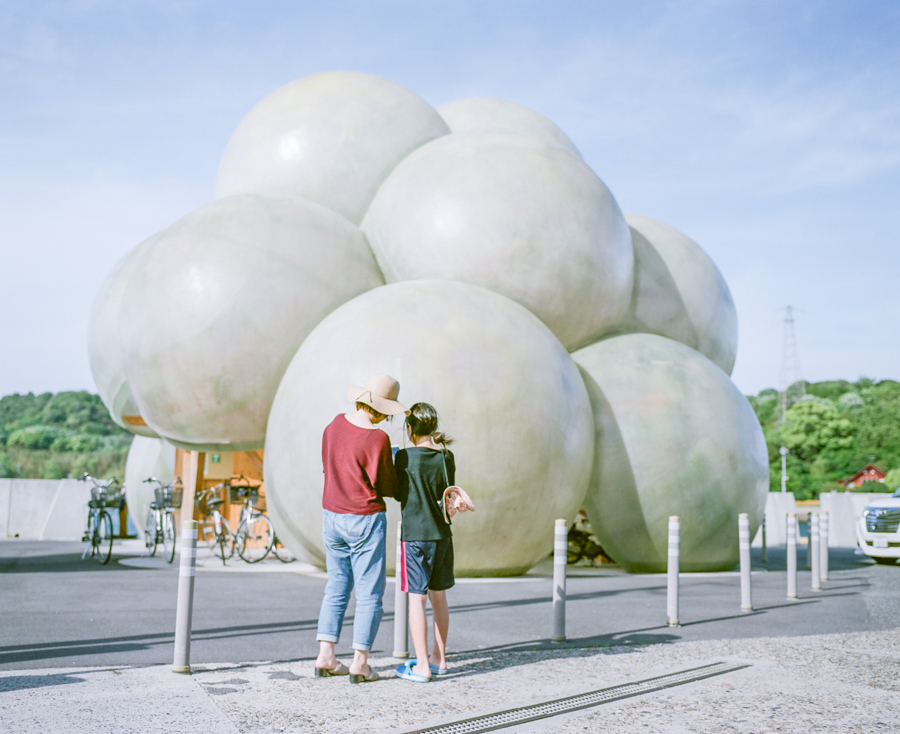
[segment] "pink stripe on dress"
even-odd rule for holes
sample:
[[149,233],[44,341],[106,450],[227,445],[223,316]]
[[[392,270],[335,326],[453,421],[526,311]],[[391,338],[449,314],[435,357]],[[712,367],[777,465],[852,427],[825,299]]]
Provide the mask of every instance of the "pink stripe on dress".
[[400,576],[401,574],[401,591],[408,594],[409,586],[407,572],[406,549],[406,541],[401,541]]

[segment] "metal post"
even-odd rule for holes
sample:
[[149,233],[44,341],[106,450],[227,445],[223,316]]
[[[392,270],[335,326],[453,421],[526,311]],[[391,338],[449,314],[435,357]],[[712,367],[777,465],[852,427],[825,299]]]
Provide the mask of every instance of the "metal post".
[[828,580],[829,552],[828,540],[829,524],[827,513],[820,513],[819,518],[819,539],[820,561],[820,577],[823,581]]
[[781,484],[781,489],[782,493],[786,493],[786,485],[788,478],[786,471],[786,457],[789,451],[786,447],[781,447],[779,451],[781,456],[782,469]]
[[739,548],[741,583],[741,612],[753,612],[751,593],[751,567],[750,544],[749,515],[742,512],[739,516]]
[[818,513],[810,513],[809,528],[809,550],[808,554],[811,564],[811,590],[821,590],[820,567],[820,561],[818,548],[819,532]]
[[667,627],[679,627],[679,572],[680,550],[680,521],[678,516],[670,516],[668,524],[667,607]]
[[402,590],[403,557],[402,540],[402,521],[398,521],[396,539],[395,583],[394,606],[394,628],[393,657],[397,659],[408,659],[409,655],[408,632],[408,594]]
[[797,518],[795,513],[788,513],[787,519],[787,598],[797,598]]
[[567,521],[563,519],[556,519],[554,530],[554,544],[553,607],[553,627],[551,641],[556,642],[566,642],[565,621],[566,579],[567,547]]
[[806,560],[806,570],[812,570],[811,560],[812,544],[810,539],[811,535],[812,515],[811,511],[807,511],[807,529]]
[[198,522],[193,520],[186,520],[182,523],[181,544],[175,637],[173,672],[191,675],[190,656],[193,596],[195,575],[197,534]]
[[766,520],[764,515],[762,520],[761,527],[761,539],[762,543],[761,550],[761,563],[767,563],[767,548],[766,525]]

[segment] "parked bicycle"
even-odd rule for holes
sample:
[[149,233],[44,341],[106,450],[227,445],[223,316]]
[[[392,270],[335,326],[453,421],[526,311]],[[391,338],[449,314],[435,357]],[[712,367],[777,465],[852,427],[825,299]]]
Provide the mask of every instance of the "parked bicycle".
[[148,556],[154,556],[159,544],[163,545],[165,561],[172,563],[175,555],[176,537],[176,529],[174,515],[174,509],[180,509],[182,504],[183,490],[180,484],[180,478],[176,478],[175,483],[169,484],[154,477],[143,480],[147,483],[156,483],[155,494],[155,500],[151,503],[145,531],[145,544]]
[[[282,563],[291,563],[297,559],[278,539],[272,522],[257,506],[259,499],[259,486],[250,484],[242,475],[234,483],[227,481],[198,493],[195,500],[199,515],[204,517],[199,529],[198,542],[204,542],[216,556],[222,559],[224,565],[227,559],[233,556],[235,551],[245,562],[256,563],[264,559],[270,552]],[[217,496],[220,491],[228,491],[230,504],[243,504],[236,531],[232,532],[228,521],[220,511],[226,500]]]
[[255,507],[259,500],[259,487],[248,483],[229,485],[230,497],[233,504],[243,502],[240,521],[234,535],[234,545],[240,557],[248,563],[256,563],[264,559],[272,549],[275,539],[274,527],[268,517]]
[[113,536],[112,516],[105,509],[120,506],[124,493],[120,482],[115,477],[103,483],[85,473],[78,481],[86,481],[90,480],[93,484],[91,491],[91,499],[88,504],[89,509],[86,529],[82,541],[91,544],[85,548],[82,559],[86,557],[89,550],[92,558],[96,556],[99,562],[104,565],[108,563],[112,554]]
[[276,532],[272,548],[272,552],[278,560],[284,563],[290,563],[296,561],[297,559],[290,550],[285,547],[278,537]]
[[200,528],[203,540],[214,554],[220,558],[225,566],[228,558],[232,557],[234,553],[234,538],[227,520],[221,513],[221,508],[225,500],[216,496],[218,491],[230,487],[229,483],[225,482],[214,487],[204,490],[196,495],[195,502],[199,512],[205,512],[204,518]]

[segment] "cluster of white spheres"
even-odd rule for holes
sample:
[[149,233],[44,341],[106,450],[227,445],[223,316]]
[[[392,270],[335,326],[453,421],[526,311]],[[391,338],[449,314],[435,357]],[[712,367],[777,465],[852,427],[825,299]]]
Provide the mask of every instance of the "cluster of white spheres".
[[[665,517],[678,513],[684,525],[682,563],[692,569],[722,569],[737,562],[736,513],[747,511],[758,525],[768,476],[760,426],[728,376],[735,360],[737,325],[733,301],[719,270],[695,242],[663,222],[622,212],[611,192],[560,128],[533,110],[512,102],[482,98],[454,101],[437,108],[393,82],[360,72],[330,72],[299,79],[266,97],[241,122],[222,155],[215,199],[138,246],[112,270],[95,300],[88,341],[98,391],[117,423],[142,436],[157,437],[187,450],[230,451],[265,449],[266,501],[284,542],[303,558],[321,566],[322,430],[336,414],[347,411],[346,388],[382,372],[401,381],[401,403],[433,403],[454,443],[459,482],[474,498],[478,511],[453,523],[458,575],[521,574],[551,551],[554,518],[570,519],[584,505],[600,542],[617,561],[635,571],[664,567]],[[136,444],[134,466],[147,464],[154,449]],[[403,442],[399,420],[388,429],[396,446]],[[397,504],[388,500],[389,522],[399,516]]]

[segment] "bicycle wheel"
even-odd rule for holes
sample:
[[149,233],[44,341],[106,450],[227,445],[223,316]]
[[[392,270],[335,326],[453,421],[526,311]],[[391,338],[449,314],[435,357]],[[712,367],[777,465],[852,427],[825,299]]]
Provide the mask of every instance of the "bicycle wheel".
[[233,556],[234,552],[234,539],[229,525],[226,519],[222,518],[222,530],[221,534],[216,536],[216,541],[212,549],[214,554],[223,560],[223,566],[225,561]]
[[111,557],[113,542],[113,529],[112,520],[109,514],[104,510],[99,514],[99,526],[94,536],[97,542],[97,553],[99,562],[104,565],[108,563]]
[[207,547],[213,552],[216,544],[215,523],[214,513],[209,511],[205,516],[198,530],[198,547],[201,543]]
[[164,554],[167,563],[172,563],[175,555],[176,538],[175,523],[173,513],[167,510],[163,516],[163,532]]
[[259,514],[253,514],[240,524],[235,535],[235,543],[238,553],[243,560],[249,563],[255,563],[264,559],[271,549],[274,542],[274,531],[271,523],[265,515]]
[[284,563],[290,563],[297,560],[293,553],[283,545],[276,534],[272,548],[272,552],[278,560]]
[[147,555],[151,557],[155,556],[157,545],[157,524],[156,511],[152,509],[149,512],[145,530],[145,544],[147,551]]
[[87,544],[81,558],[84,559],[88,554],[89,550],[92,558],[95,551],[94,543],[94,539],[96,520],[96,515],[94,510],[90,510],[87,521],[86,531],[83,536],[83,541]]

